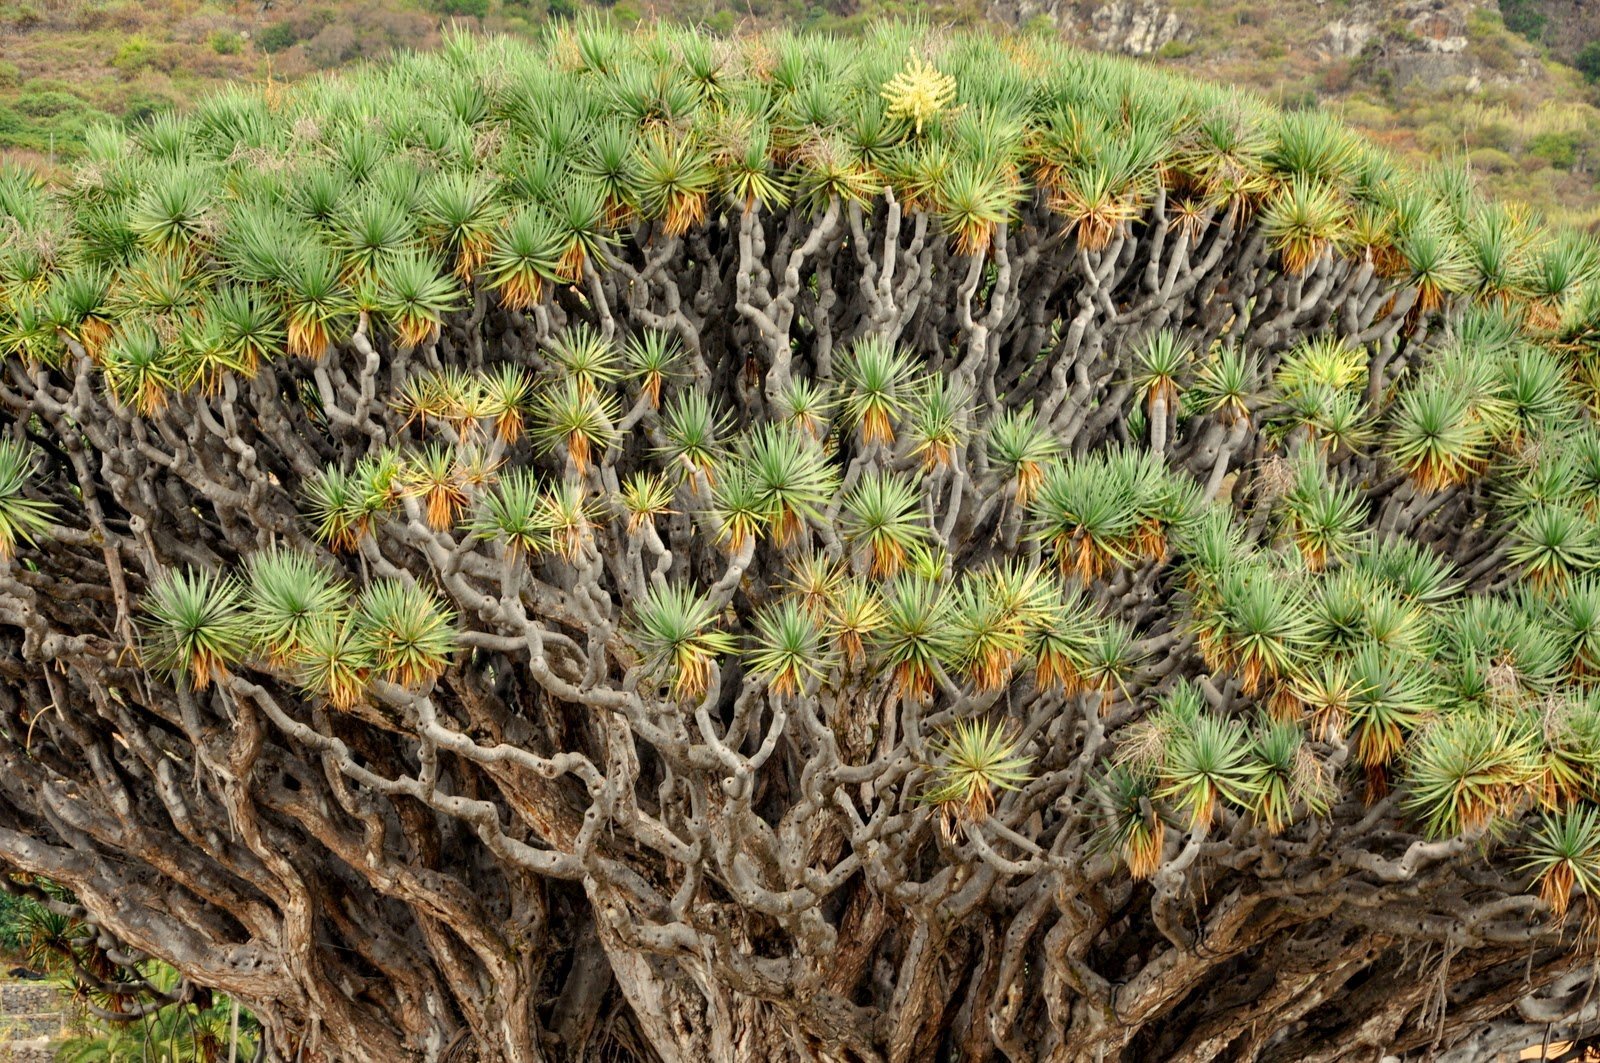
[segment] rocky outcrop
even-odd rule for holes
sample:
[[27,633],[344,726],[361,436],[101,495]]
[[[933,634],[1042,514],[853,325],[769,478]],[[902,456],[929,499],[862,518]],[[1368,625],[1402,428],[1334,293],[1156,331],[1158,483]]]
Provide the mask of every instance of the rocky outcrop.
[[1571,61],[1584,46],[1600,39],[1600,0],[1522,0],[1520,5],[1524,10],[1543,17],[1538,29],[1538,39],[1560,58]]
[[988,7],[989,17],[1018,26],[1042,15],[1050,19],[1070,35],[1078,36],[1098,50],[1131,55],[1150,55],[1172,42],[1183,38],[1187,29],[1180,14],[1156,0],[1112,0],[1102,3],[1086,3],[1079,0],[995,0]]
[[1535,47],[1520,42],[1508,53],[1503,43],[1497,43],[1495,58],[1485,48],[1474,48],[1472,20],[1497,7],[1496,0],[1404,0],[1400,3],[1376,5],[1378,11],[1387,15],[1390,21],[1373,58],[1373,68],[1386,73],[1398,87],[1415,82],[1429,84],[1452,78],[1466,78],[1470,88],[1486,82],[1504,83],[1528,80],[1543,75]]
[[1178,38],[1184,26],[1176,12],[1165,9],[1153,0],[1118,0],[1097,7],[1090,17],[1090,31],[1099,49],[1134,55],[1149,55]]
[[1328,23],[1318,40],[1318,45],[1325,53],[1342,58],[1354,58],[1360,55],[1368,43],[1378,37],[1380,30],[1376,21],[1366,17],[1360,12],[1353,12],[1348,15],[1337,18]]
[[1395,7],[1392,18],[1400,25],[1400,30],[1391,33],[1377,65],[1389,71],[1398,85],[1414,81],[1433,82],[1453,77],[1479,77],[1478,64],[1470,54],[1467,27],[1468,18],[1476,4],[1467,0],[1407,0]]
[[[1359,62],[1366,73],[1383,77],[1397,86],[1465,78],[1470,85],[1539,76],[1539,66],[1532,46],[1523,45],[1527,55],[1508,54],[1502,42],[1493,61],[1487,63],[1482,49],[1474,49],[1473,22],[1498,4],[1498,0],[1346,0],[1341,4],[1318,0],[1287,0],[1282,4],[1238,16],[1256,27],[1270,27],[1274,42],[1294,51],[1308,51],[1326,62]],[[1215,16],[1167,0],[989,0],[988,15],[1017,26],[1042,16],[1054,22],[1065,36],[1098,50],[1141,56],[1154,55],[1173,42],[1194,42],[1207,57],[1224,57],[1230,45],[1220,37]],[[1600,0],[1550,0],[1548,6],[1570,8],[1573,18],[1588,18],[1600,32]]]
[[1325,26],[1317,38],[1317,46],[1324,54],[1346,58],[1359,57],[1371,44],[1388,60],[1400,58],[1417,66],[1417,57],[1444,57],[1436,60],[1422,60],[1420,66],[1434,65],[1433,73],[1447,76],[1466,72],[1469,45],[1468,22],[1474,8],[1482,5],[1483,0],[1404,0],[1397,4],[1364,0],[1352,5]]

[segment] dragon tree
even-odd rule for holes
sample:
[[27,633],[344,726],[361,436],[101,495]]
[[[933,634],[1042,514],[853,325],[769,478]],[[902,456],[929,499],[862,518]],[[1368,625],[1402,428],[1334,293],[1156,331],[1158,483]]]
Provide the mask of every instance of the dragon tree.
[[[1253,1060],[1465,1059],[1600,1029],[1600,243],[1479,196],[1464,168],[1405,169],[1330,118],[1038,39],[879,26],[857,41],[784,33],[739,39],[580,22],[533,44],[456,35],[439,51],[286,88],[235,89],[129,130],[100,129],[69,174],[0,174],[0,887],[54,912],[79,983],[99,1001],[240,999],[260,1023],[263,1059],[376,1063]],[[158,960],[184,979],[154,986]]]

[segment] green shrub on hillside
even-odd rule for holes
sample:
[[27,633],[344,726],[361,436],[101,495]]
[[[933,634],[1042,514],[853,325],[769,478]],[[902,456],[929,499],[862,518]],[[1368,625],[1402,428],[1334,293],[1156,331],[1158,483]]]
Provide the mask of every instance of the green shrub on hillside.
[[1592,41],[1584,46],[1574,57],[1573,65],[1591,84],[1600,81],[1600,41]]
[[220,55],[236,55],[243,49],[243,39],[238,33],[231,31],[216,31],[209,36],[208,42],[213,51]]
[[261,30],[255,37],[255,46],[270,54],[274,54],[285,50],[297,43],[299,39],[293,24],[286,21],[272,24]]
[[152,64],[156,58],[157,48],[148,38],[140,34],[136,34],[124,40],[117,48],[110,61],[111,66],[126,73],[135,72]]
[[1500,0],[1500,7],[1503,20],[1507,28],[1537,43],[1542,41],[1543,34],[1548,24],[1548,18],[1538,7],[1537,0]]
[[1480,173],[1495,174],[1502,174],[1514,172],[1517,167],[1516,159],[1506,152],[1492,147],[1483,147],[1472,151],[1468,157],[1473,170]]
[[1570,170],[1577,164],[1582,140],[1579,134],[1572,132],[1544,132],[1536,135],[1528,140],[1525,149],[1529,157],[1546,161],[1555,168],[1561,170]]
[[33,118],[49,118],[67,111],[84,109],[85,104],[75,96],[61,91],[47,91],[36,93],[23,93],[16,98],[14,107],[22,115]]
[[89,129],[109,116],[69,94],[53,91],[36,93],[23,93],[9,102],[0,101],[0,149],[24,149],[61,158],[72,158],[82,150]]
[[177,107],[177,102],[169,96],[158,92],[138,90],[131,92],[123,98],[120,117],[123,124],[130,128],[144,125],[156,114],[173,110]]

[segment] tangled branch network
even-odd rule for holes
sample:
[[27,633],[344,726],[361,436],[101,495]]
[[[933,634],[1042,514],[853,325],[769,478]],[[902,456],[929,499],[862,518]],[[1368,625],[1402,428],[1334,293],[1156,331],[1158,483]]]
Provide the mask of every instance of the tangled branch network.
[[289,88],[235,89],[126,133],[102,130],[67,177],[0,172],[0,884],[84,923],[102,993],[151,957],[245,1003],[260,1021],[265,1059],[351,1061],[1337,1060],[1413,1054],[1465,1060],[1600,1025],[1592,984],[1600,876],[1600,429],[1600,247],[1477,195],[1463,170],[1405,171],[1332,120],[1047,41],[881,25],[855,41],[779,33],[727,42],[690,30],[579,23],[535,45],[456,35],[439,51]]

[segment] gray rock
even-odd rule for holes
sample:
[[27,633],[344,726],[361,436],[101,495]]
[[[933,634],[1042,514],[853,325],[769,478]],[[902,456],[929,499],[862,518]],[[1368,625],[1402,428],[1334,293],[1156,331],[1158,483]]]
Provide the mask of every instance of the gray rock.
[[34,1039],[36,1040],[0,1043],[0,1063],[53,1063],[57,1055],[47,1039]]
[[1103,3],[1088,3],[1071,0],[992,0],[988,8],[988,17],[1014,25],[1021,25],[1042,14],[1068,33],[1087,37],[1090,45],[1099,50],[1134,55],[1149,55],[1183,35],[1185,27],[1179,15],[1156,0],[1113,0]]
[[1090,31],[1100,49],[1134,55],[1150,55],[1178,37],[1182,29],[1182,22],[1176,12],[1164,9],[1154,0],[1118,0],[1098,7],[1090,17]]
[[1378,24],[1373,20],[1359,17],[1354,12],[1348,17],[1338,18],[1328,23],[1319,40],[1320,46],[1331,55],[1344,58],[1353,58],[1359,55],[1365,47],[1379,32]]

